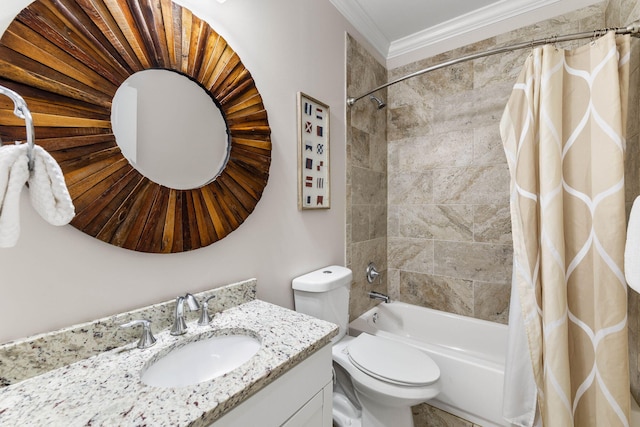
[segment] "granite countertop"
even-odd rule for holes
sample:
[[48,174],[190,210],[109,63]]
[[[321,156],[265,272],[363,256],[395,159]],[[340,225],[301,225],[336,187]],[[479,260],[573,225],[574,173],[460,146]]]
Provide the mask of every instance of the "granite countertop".
[[[0,389],[0,425],[41,426],[126,426],[130,425],[175,426],[205,426],[218,419],[235,406],[273,381],[317,350],[330,343],[330,339],[338,333],[336,325],[259,300],[253,300],[216,314],[209,326],[198,326],[195,321],[189,322],[187,333],[178,337],[171,336],[167,330],[155,334],[158,343],[147,349],[139,350],[134,342]],[[140,383],[140,373],[149,361],[162,355],[174,347],[202,338],[235,332],[247,331],[261,340],[261,347],[257,354],[245,364],[225,375],[197,385],[175,388],[158,388]]]

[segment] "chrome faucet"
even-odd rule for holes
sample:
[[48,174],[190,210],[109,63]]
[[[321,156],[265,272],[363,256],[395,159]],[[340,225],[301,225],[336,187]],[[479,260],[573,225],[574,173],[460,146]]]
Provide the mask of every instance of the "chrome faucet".
[[185,334],[187,327],[184,317],[184,302],[186,301],[188,305],[189,311],[197,311],[200,307],[195,297],[191,294],[187,293],[184,297],[180,296],[176,298],[176,305],[175,309],[174,322],[170,332],[170,334],[175,336]]
[[385,303],[389,303],[390,301],[390,297],[386,295],[379,292],[373,291],[369,291],[368,294],[371,299],[376,299],[384,301]]

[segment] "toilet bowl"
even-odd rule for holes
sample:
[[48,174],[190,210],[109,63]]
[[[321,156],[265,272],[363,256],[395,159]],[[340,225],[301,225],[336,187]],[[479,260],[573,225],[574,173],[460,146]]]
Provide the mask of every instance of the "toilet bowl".
[[[346,336],[332,347],[333,361],[347,372],[361,408],[361,426],[366,427],[413,426],[411,407],[438,396],[440,389],[439,381],[440,369],[430,357],[416,349],[404,344],[366,334],[355,337]],[[337,422],[338,427],[343,427]]]
[[301,276],[293,280],[295,307],[297,311],[335,323],[339,326],[339,334],[331,340],[334,365],[334,390],[333,403],[334,425],[341,427],[413,427],[412,406],[436,397],[440,390],[440,371],[437,365],[428,355],[413,347],[394,341],[364,333],[356,337],[346,335],[348,323],[348,303],[352,274],[349,269],[338,266],[329,266]]

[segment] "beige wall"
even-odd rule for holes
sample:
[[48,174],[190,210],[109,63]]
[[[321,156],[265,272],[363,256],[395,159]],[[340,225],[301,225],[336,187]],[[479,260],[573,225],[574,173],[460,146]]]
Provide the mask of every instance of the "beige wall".
[[[258,298],[287,307],[293,308],[291,281],[294,277],[327,265],[345,263],[345,92],[345,31],[355,32],[329,2],[310,0],[235,0],[220,4],[216,1],[177,0],[204,19],[228,41],[250,71],[264,100],[272,132],[273,148],[269,182],[255,210],[245,223],[223,240],[208,247],[185,253],[165,255],[139,253],[108,245],[79,232],[71,226],[53,227],[46,224],[35,214],[24,193],[21,208],[22,231],[18,245],[13,249],[0,249],[0,342],[82,322],[173,298],[188,291],[195,292],[254,277],[258,279]],[[330,210],[300,212],[297,208],[297,166],[296,94],[299,90],[331,106],[331,163],[332,205]],[[19,10],[29,4],[30,0],[2,0],[0,11],[0,35]]]

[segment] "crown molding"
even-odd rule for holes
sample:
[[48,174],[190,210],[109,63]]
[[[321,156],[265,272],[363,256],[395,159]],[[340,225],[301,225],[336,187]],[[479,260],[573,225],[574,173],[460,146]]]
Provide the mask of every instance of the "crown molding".
[[387,54],[387,60],[422,49],[439,45],[447,45],[450,41],[475,32],[480,32],[483,39],[508,31],[584,7],[598,2],[601,0],[502,0],[451,20],[442,23],[401,39],[390,42]]
[[354,1],[334,0],[329,0],[334,6],[356,29],[372,46],[383,58],[387,58],[389,54],[390,42],[364,10],[360,7],[358,3]]
[[499,0],[494,3],[453,19],[400,39],[389,41],[376,24],[356,1],[340,0],[329,0],[336,8],[387,62],[387,65],[401,65],[416,56],[427,57],[509,31],[585,7],[602,0]]

